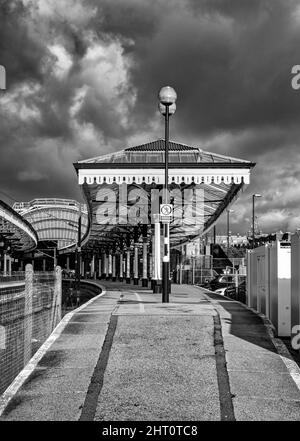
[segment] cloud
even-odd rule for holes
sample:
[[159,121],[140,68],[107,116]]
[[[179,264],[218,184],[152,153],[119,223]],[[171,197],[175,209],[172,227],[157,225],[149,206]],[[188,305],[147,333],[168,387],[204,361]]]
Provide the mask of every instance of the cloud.
[[29,10],[25,7],[23,3],[19,1],[3,0],[0,5],[0,51],[1,63],[5,66],[7,74],[7,87],[12,88],[15,84],[25,80],[41,82],[43,78],[44,55],[44,43],[39,37],[39,35],[32,23]]
[[18,178],[21,182],[32,181],[38,181],[42,180],[47,176],[40,173],[39,171],[35,170],[25,170],[18,173]]
[[[39,195],[80,197],[72,162],[163,137],[163,119],[157,111],[157,93],[162,85],[172,85],[178,93],[177,111],[171,120],[171,138],[222,154],[248,159],[258,163],[253,171],[250,185],[235,204],[232,224],[237,231],[244,232],[251,224],[251,193],[258,192],[264,196],[257,204],[257,215],[264,231],[295,227],[300,215],[298,154],[300,109],[299,93],[291,88],[291,66],[300,63],[299,3],[295,0],[156,0],[152,2],[141,0],[64,0],[57,2],[46,0],[2,0],[0,7],[0,63],[7,68],[7,89],[0,97],[1,128],[0,133],[0,185],[3,190],[12,193],[18,198],[32,198]],[[225,228],[224,219],[219,228]]]
[[57,45],[53,45],[48,48],[52,54],[56,57],[55,67],[54,68],[54,72],[59,79],[61,79],[65,77],[68,73],[73,63],[70,55],[63,46]]

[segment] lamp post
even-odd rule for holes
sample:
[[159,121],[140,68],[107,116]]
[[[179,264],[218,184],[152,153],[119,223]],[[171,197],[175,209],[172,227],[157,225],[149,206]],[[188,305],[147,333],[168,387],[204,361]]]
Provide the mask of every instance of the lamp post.
[[230,232],[229,227],[229,221],[230,213],[235,211],[231,209],[227,209],[227,255],[229,251],[229,236]]
[[[169,200],[168,189],[168,163],[169,141],[169,119],[170,115],[174,114],[176,110],[176,103],[177,95],[174,89],[170,86],[166,86],[161,88],[158,95],[159,101],[159,109],[161,114],[165,116],[165,181],[163,203],[168,204]],[[164,225],[164,249],[163,253],[162,296],[162,303],[169,303],[169,264],[170,260],[169,245],[169,224],[167,221]]]
[[252,197],[252,249],[254,249],[255,237],[255,198],[263,197],[260,195],[262,194],[253,194]]

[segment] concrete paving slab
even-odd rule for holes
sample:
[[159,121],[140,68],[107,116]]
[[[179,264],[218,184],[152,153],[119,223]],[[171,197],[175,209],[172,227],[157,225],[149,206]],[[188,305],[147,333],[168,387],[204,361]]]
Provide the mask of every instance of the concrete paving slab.
[[248,336],[240,337],[236,335],[224,335],[224,346],[226,351],[236,352],[237,353],[257,351],[262,351],[267,354],[270,352],[277,353],[275,348],[270,339],[264,336],[259,338],[255,337]]
[[[0,421],[78,421],[81,411],[81,407],[87,391],[80,392],[70,389],[69,391],[61,393],[59,390],[54,393],[41,394],[29,393],[25,395],[21,392],[12,400],[8,407],[6,412],[0,417]],[[40,408],[40,412],[36,410]]]
[[57,368],[40,367],[36,368],[33,374],[31,375],[22,388],[22,394],[24,395],[28,394],[30,395],[35,393],[39,395],[44,395],[48,393],[57,393],[58,391],[61,393],[68,392],[72,390],[79,392],[83,392],[87,390],[94,368],[94,366],[87,366],[83,368],[72,367],[70,368],[55,367]]
[[45,367],[49,368],[58,366],[62,368],[85,368],[91,366],[95,366],[97,361],[99,357],[99,348],[92,348],[84,348],[60,349],[58,350],[52,349],[48,351],[38,364],[38,367]]
[[90,323],[82,322],[72,322],[68,324],[65,328],[64,333],[64,335],[69,334],[75,335],[82,334],[86,334],[90,335],[93,334],[97,335],[102,332],[106,327],[109,322],[109,317],[106,317],[106,319],[99,323],[99,322]]
[[118,325],[105,376],[104,384],[100,395],[94,420],[220,420],[220,410],[214,349],[212,317],[189,317],[188,321],[184,316],[172,317],[172,313],[168,317],[132,317],[129,323],[126,317],[119,317]]
[[226,351],[227,368],[228,372],[231,371],[258,372],[267,373],[279,372],[280,373],[288,373],[285,365],[279,356],[275,353],[255,350],[256,351],[240,351],[236,352],[232,351]]
[[230,322],[235,324],[236,325],[242,324],[243,325],[254,325],[258,326],[263,325],[262,319],[258,316],[250,312],[243,310],[245,311],[234,311],[230,309],[230,310],[226,311],[228,315],[227,317],[223,315],[221,311],[220,314],[220,318],[226,322],[230,321]]
[[300,395],[298,389],[287,371],[285,373],[281,372],[262,372],[240,371],[229,371],[231,392],[238,397],[241,396],[253,397],[272,398],[276,399],[281,398],[285,399],[300,400]]
[[107,327],[104,323],[101,329],[99,326],[99,333],[98,335],[94,334],[85,334],[83,335],[77,334],[75,339],[74,334],[64,334],[64,338],[58,340],[52,345],[51,349],[56,350],[60,349],[93,348],[97,348],[101,350],[102,343],[104,339],[105,333]]
[[279,396],[273,399],[262,397],[251,397],[243,396],[241,397],[236,397],[233,399],[235,415],[237,421],[300,421],[300,400],[284,400]]
[[90,313],[92,312],[84,313],[79,313],[72,317],[72,319],[68,322],[71,323],[77,323],[81,322],[86,323],[96,323],[107,322],[108,318],[108,314],[101,311],[100,313]]
[[237,324],[229,323],[222,321],[222,331],[224,336],[227,335],[231,335],[236,336],[240,338],[246,338],[247,336],[252,337],[263,337],[268,338],[268,333],[266,328],[265,325],[261,324],[257,325],[253,324]]
[[173,315],[180,315],[184,314],[189,315],[216,315],[215,311],[212,309],[210,305],[198,305],[194,303],[186,304],[176,303],[160,304],[156,303],[150,304],[144,303],[142,304],[143,308],[141,311],[140,304],[133,305],[128,303],[124,304],[121,303],[118,308],[115,314],[132,314],[139,313],[153,315]]

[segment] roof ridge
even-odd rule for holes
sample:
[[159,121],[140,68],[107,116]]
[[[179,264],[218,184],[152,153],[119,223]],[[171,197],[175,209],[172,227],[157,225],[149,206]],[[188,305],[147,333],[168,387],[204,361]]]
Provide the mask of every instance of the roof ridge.
[[[158,139],[136,146],[129,147],[123,150],[126,151],[138,151],[142,150],[142,151],[148,146],[154,146],[152,147],[158,146],[158,148],[163,141],[164,143],[164,139],[162,138],[158,138]],[[194,147],[184,143],[175,141],[173,140],[169,140],[169,144],[173,144],[175,146],[179,146],[186,147],[185,150],[202,150],[197,147]]]

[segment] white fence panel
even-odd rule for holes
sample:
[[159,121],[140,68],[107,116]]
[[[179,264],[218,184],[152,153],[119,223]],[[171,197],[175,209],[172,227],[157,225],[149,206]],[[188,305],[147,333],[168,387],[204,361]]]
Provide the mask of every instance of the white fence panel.
[[277,330],[278,336],[285,337],[291,335],[291,248],[289,244],[277,241],[276,242],[248,251],[247,260],[248,269],[247,286],[247,305],[264,314],[269,318]]
[[272,246],[270,258],[270,279],[271,307],[270,311],[271,311],[270,319],[276,328],[279,336],[288,337],[291,335],[291,247],[277,241],[276,246]]
[[266,245],[247,252],[247,305],[253,308],[269,317],[270,292],[269,291],[269,245]]
[[300,325],[300,232],[296,232],[291,239],[291,328],[296,325]]

